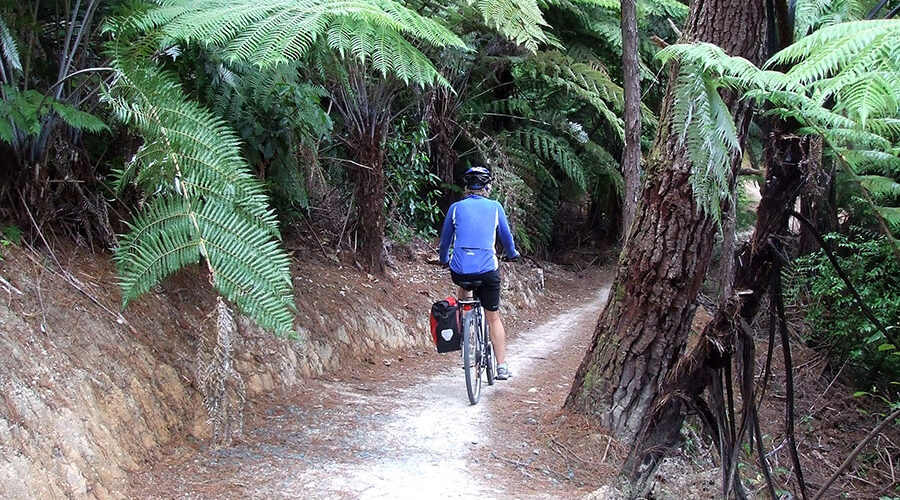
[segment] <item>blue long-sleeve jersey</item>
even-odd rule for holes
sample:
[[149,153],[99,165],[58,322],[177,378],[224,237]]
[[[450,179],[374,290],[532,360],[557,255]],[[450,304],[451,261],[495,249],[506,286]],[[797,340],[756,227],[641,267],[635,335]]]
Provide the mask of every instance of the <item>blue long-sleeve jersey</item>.
[[[499,202],[476,195],[471,195],[451,205],[449,209],[442,229],[440,247],[440,262],[449,264],[452,271],[461,274],[479,274],[495,270],[499,267],[494,249],[497,234],[508,258],[513,258],[518,256],[504,209]],[[449,255],[451,244],[453,245],[452,257]]]

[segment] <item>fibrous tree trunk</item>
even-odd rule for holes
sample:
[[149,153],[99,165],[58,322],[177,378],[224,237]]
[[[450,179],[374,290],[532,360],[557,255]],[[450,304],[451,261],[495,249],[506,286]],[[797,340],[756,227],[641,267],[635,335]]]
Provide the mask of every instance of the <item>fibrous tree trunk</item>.
[[[689,179],[692,169],[686,150],[668,120],[674,93],[670,82],[660,119],[661,126],[647,164],[647,178],[643,184],[635,218],[619,261],[609,300],[598,322],[591,346],[580,366],[566,403],[567,407],[594,417],[611,430],[620,441],[629,445],[646,424],[652,408],[658,404],[662,383],[684,346],[695,309],[695,301],[708,267],[716,226],[712,220],[698,210]],[[684,41],[707,41],[721,46],[727,53],[761,63],[764,48],[765,14],[762,0],[698,0],[693,2]],[[744,139],[749,123],[749,107],[731,94],[724,99],[734,114],[740,138]],[[740,159],[736,153],[732,159],[732,169],[740,167]]]
[[384,210],[385,185],[384,162],[384,129],[386,125],[382,125],[368,137],[362,139],[354,153],[354,161],[363,166],[356,173],[356,197],[358,204],[359,237],[362,242],[358,252],[361,263],[366,270],[372,273],[383,274],[385,269],[384,250],[385,217]]
[[633,220],[637,204],[640,185],[640,172],[641,150],[640,138],[641,134],[640,107],[641,100],[640,89],[640,68],[639,64],[637,23],[636,0],[622,0],[621,5],[621,27],[623,39],[623,63],[624,81],[623,85],[625,106],[624,120],[625,126],[625,145],[621,167],[625,183],[622,223],[622,231],[627,234]]
[[[838,223],[836,197],[834,181],[835,177],[834,165],[826,165],[823,156],[823,142],[821,138],[817,138],[811,144],[808,166],[808,180],[805,188],[800,197],[799,211],[804,217],[815,225],[816,231],[820,234],[826,234],[838,230]],[[811,253],[819,249],[818,243],[809,231],[801,231],[798,246],[798,251],[800,255]]]
[[385,175],[384,171],[385,143],[391,120],[391,105],[398,89],[397,82],[390,78],[370,75],[359,63],[348,63],[338,79],[338,83],[331,91],[333,102],[341,117],[348,132],[344,140],[351,158],[350,166],[355,184],[355,197],[357,201],[358,233],[360,241],[358,255],[361,265],[369,272],[379,274],[385,273],[384,244],[385,218],[384,206],[385,190]]

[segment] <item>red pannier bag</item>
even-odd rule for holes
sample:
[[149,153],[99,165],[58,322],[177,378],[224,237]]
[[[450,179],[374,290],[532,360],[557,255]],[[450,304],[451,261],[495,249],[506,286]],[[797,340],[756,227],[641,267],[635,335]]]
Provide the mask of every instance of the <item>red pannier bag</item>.
[[431,331],[433,340],[439,353],[443,353],[462,350],[462,335],[460,317],[460,309],[456,300],[453,296],[434,303],[431,308],[430,321]]

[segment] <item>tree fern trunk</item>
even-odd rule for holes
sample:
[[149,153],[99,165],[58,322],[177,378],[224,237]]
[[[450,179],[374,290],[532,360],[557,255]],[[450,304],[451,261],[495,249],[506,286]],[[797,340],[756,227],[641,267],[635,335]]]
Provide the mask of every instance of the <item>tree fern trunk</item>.
[[[835,172],[833,165],[825,166],[822,155],[823,143],[822,138],[816,138],[810,145],[810,155],[808,163],[808,178],[805,189],[800,198],[800,213],[815,225],[817,231],[821,234],[826,234],[837,230],[839,225],[836,207],[834,178]],[[809,254],[819,249],[818,243],[809,231],[803,230],[800,234],[799,246],[799,255]]]
[[370,273],[383,274],[385,269],[384,250],[385,217],[384,208],[385,186],[384,164],[384,147],[385,124],[377,124],[369,135],[360,139],[359,146],[353,153],[354,161],[361,165],[356,176],[356,198],[358,202],[358,217],[361,245],[358,251],[358,256],[364,268]]
[[[456,104],[456,95],[450,90],[444,87],[436,87],[433,91],[428,117],[429,131],[431,138],[429,142],[430,154],[430,164],[432,172],[437,175],[445,186],[450,186],[454,184],[454,169],[458,160],[458,154],[453,147],[453,141],[454,130],[451,124],[457,122]],[[451,189],[443,188],[439,204],[441,213],[446,213],[449,207],[458,196]]]
[[[685,149],[667,122],[674,94],[670,82],[654,148],[648,160],[648,177],[642,189],[634,222],[619,261],[609,300],[598,322],[591,346],[579,368],[566,404],[568,408],[592,416],[609,428],[620,441],[630,445],[650,417],[650,410],[658,404],[663,381],[684,347],[695,309],[695,301],[708,267],[716,224],[698,211],[690,183],[691,165]],[[700,0],[693,2],[685,35],[686,41],[707,41],[720,45],[730,54],[761,63],[764,46],[765,15],[762,0]],[[748,107],[729,94],[725,99],[735,115],[740,138],[745,138],[749,120]],[[739,165],[739,158],[733,158],[733,166]]]

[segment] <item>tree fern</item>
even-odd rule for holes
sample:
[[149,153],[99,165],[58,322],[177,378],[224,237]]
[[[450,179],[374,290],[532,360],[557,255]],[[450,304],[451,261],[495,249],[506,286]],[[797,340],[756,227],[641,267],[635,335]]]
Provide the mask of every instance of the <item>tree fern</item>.
[[898,63],[897,51],[900,46],[900,20],[873,20],[848,22],[821,29],[795,43],[776,54],[766,65],[787,64],[793,65],[787,73],[789,78],[802,84],[809,84],[818,80],[828,79],[832,85],[838,84],[845,78],[855,79],[871,72],[896,72]]
[[427,84],[443,80],[431,63],[406,37],[418,39],[437,47],[453,46],[464,50],[465,45],[456,35],[438,23],[415,12],[392,0],[237,0],[159,0],[157,8],[150,10],[137,21],[138,28],[146,30],[158,29],[170,40],[221,47],[227,60],[265,66],[284,63],[302,58],[319,40],[325,39],[330,47],[340,55],[374,63],[375,67],[385,73],[389,72],[408,82]]
[[699,207],[721,224],[721,201],[730,197],[730,160],[733,154],[739,154],[740,146],[731,113],[719,94],[719,88],[725,84],[713,76],[720,72],[720,49],[711,45],[696,45],[694,52],[687,50],[682,51],[683,45],[661,53],[660,57],[665,61],[674,53],[680,54],[680,63],[676,80],[672,111],[669,125],[675,132],[680,140],[686,147],[688,156],[692,163],[691,180],[694,195]]
[[204,260],[213,285],[219,292],[262,326],[286,335],[292,328],[292,287],[287,256],[277,243],[278,234],[276,222],[260,183],[252,176],[240,155],[238,140],[222,121],[186,98],[172,76],[156,68],[132,64],[127,60],[118,60],[119,78],[105,97],[122,121],[136,127],[145,140],[121,182],[134,180],[151,195],[151,201],[129,226],[130,231],[121,238],[116,254],[126,304],[184,266]]
[[[707,45],[673,46],[660,53],[663,58],[677,57],[682,64],[677,91],[685,99],[703,99],[708,90],[699,87],[697,80],[712,80],[714,85],[725,85],[771,106],[769,114],[793,118],[801,123],[800,133],[815,134],[824,137],[830,154],[847,167],[847,173],[863,188],[892,186],[890,179],[862,178],[857,174],[880,170],[892,170],[897,163],[900,134],[900,90],[897,83],[900,79],[900,20],[848,22],[820,29],[778,53],[766,65],[771,66],[782,64],[793,65],[788,72],[763,71],[742,59],[729,57],[716,47]],[[713,124],[717,119],[712,107],[704,109],[691,104],[690,113],[680,112],[681,119],[694,119],[693,108],[704,114],[702,121]],[[693,81],[681,78],[686,64],[701,76]],[[688,145],[694,162],[705,158],[701,151]],[[692,124],[685,134],[704,134],[702,122],[700,128]],[[893,207],[874,206],[875,212],[893,214]],[[875,201],[870,192],[867,199]]]
[[624,96],[621,87],[612,81],[605,69],[578,62],[563,54],[555,51],[545,51],[526,58],[525,63],[518,68],[518,72],[527,72],[531,78],[540,78],[550,86],[570,93],[591,106],[608,124],[611,130],[615,131],[621,141],[624,142],[624,123],[620,117],[624,107]]

